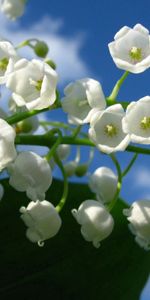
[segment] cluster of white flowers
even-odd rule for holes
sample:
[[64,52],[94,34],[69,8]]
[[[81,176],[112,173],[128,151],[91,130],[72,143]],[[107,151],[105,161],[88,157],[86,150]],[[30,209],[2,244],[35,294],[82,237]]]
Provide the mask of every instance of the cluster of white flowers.
[[[17,55],[17,51],[10,42],[0,40],[0,84],[5,86],[12,92],[9,106],[11,113],[18,113],[28,114],[28,118],[14,122],[16,126],[12,126],[5,121],[6,115],[0,110],[0,171],[6,169],[9,176],[9,184],[19,192],[25,192],[30,202],[26,207],[20,207],[21,217],[27,227],[26,235],[29,240],[42,246],[44,241],[56,235],[60,228],[62,223],[59,213],[61,209],[59,205],[64,201],[64,195],[56,207],[47,200],[46,194],[52,183],[52,171],[57,161],[64,175],[64,187],[66,178],[73,175],[81,176],[86,175],[91,158],[88,163],[79,164],[80,160],[80,154],[77,147],[77,154],[75,160],[66,161],[70,154],[71,147],[66,141],[77,142],[80,146],[80,140],[75,138],[80,134],[81,125],[89,124],[88,133],[89,138],[100,151],[109,154],[119,151],[124,151],[128,146],[130,142],[142,144],[150,144],[150,95],[136,101],[129,103],[125,112],[120,103],[115,99],[108,98],[110,102],[105,98],[100,82],[90,78],[84,78],[71,83],[65,88],[61,104],[63,111],[68,114],[69,129],[72,124],[79,126],[71,128],[72,136],[64,138],[64,144],[54,144],[51,150],[46,156],[42,157],[31,151],[16,152],[15,143],[16,134],[24,133],[24,139],[38,128],[39,123],[37,118],[31,110],[39,111],[45,109],[53,108],[53,104],[56,104],[58,74],[47,60],[38,59],[28,60]],[[124,175],[115,174],[111,169],[103,166],[96,169],[94,173],[89,176],[89,187],[96,197],[82,202],[78,209],[72,209],[72,213],[76,220],[81,226],[81,233],[85,240],[93,243],[96,248],[100,247],[100,242],[110,235],[114,226],[114,220],[109,210],[118,195],[119,177]],[[113,59],[118,67],[128,72],[139,73],[150,67],[150,39],[148,30],[138,23],[134,28],[124,27],[115,35],[115,41],[109,44],[109,49]],[[146,250],[150,250],[150,201],[137,201],[128,209],[123,211],[130,223],[129,227],[135,236],[136,242]],[[12,19],[23,14],[25,0],[11,1],[2,0],[1,5],[1,10]],[[48,49],[43,42],[38,42],[35,53],[44,58],[47,53]],[[3,186],[0,185],[0,201],[4,193]],[[53,130],[60,134],[61,129]],[[59,128],[60,122],[55,122]]]

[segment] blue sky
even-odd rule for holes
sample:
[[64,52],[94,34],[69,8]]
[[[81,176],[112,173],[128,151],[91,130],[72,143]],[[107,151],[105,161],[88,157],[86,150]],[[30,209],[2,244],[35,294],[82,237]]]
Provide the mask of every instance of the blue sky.
[[[25,15],[15,23],[8,22],[2,15],[0,19],[1,31],[0,35],[10,39],[16,44],[27,38],[36,36],[47,41],[50,46],[50,57],[54,59],[58,66],[58,72],[60,76],[60,84],[61,94],[63,91],[63,87],[72,80],[84,77],[92,77],[101,82],[105,95],[108,96],[116,81],[121,76],[123,72],[116,68],[109,53],[107,45],[112,41],[115,34],[122,26],[126,25],[132,27],[137,23],[141,23],[150,30],[150,0],[123,1],[115,0],[116,1],[94,0],[78,0],[74,1],[64,0],[59,1],[53,0],[29,0]],[[122,197],[129,202],[136,200],[145,198],[150,199],[150,157],[142,155],[140,155],[134,167],[127,177],[124,182],[122,193]],[[136,75],[130,75],[124,84],[119,94],[119,99],[130,101],[131,100],[137,100],[142,97],[150,94],[150,69],[143,73]],[[96,151],[94,163],[91,169],[92,172],[98,166],[105,164],[111,167],[110,159],[101,155]],[[118,156],[124,168],[132,155],[123,153]],[[140,300],[149,300],[150,284],[148,284]],[[59,112],[52,118],[64,120],[66,117]],[[28,49],[21,53],[31,56],[33,55]],[[126,188],[131,180],[130,189]]]

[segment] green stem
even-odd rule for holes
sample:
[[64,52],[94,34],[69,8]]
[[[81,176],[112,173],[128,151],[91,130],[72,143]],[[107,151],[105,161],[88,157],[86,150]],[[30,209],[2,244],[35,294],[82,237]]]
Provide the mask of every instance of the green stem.
[[82,125],[78,125],[80,126],[77,126],[74,130],[72,137],[72,138],[76,138],[80,132],[82,128]]
[[113,102],[115,101],[121,87],[123,83],[129,74],[129,72],[127,71],[125,71],[121,78],[118,80],[113,89],[111,93],[108,98],[109,100]]
[[47,108],[40,110],[36,110],[30,111],[20,112],[15,114],[11,116],[6,118],[5,121],[11,125],[30,117],[44,112],[54,110],[52,109],[56,109],[60,107],[61,107],[60,102],[59,104],[56,100],[56,103],[55,103],[51,106]]
[[118,199],[119,194],[120,194],[122,183],[122,174],[120,165],[118,161],[114,155],[115,154],[111,154],[110,156],[116,167],[117,172],[118,176],[118,178],[117,189],[113,199],[108,206],[108,210],[111,211],[115,205]]
[[[33,145],[40,146],[51,147],[56,141],[56,137],[54,137],[48,138],[46,134],[42,135],[20,135],[16,136],[15,144],[28,145]],[[77,138],[75,139],[69,136],[64,136],[62,139],[61,144],[78,145],[84,146],[88,146],[95,147],[95,144],[92,142],[87,138]],[[131,145],[127,147],[125,151],[130,152],[134,152],[134,153],[150,155],[150,149],[135,146],[131,146]]]
[[64,188],[62,197],[57,206],[56,205],[56,209],[59,213],[61,211],[64,206],[65,205],[68,194],[68,182],[66,173],[62,163],[60,159],[59,159],[57,154],[55,152],[54,157],[54,159],[56,163],[59,167],[63,176],[64,184]]
[[137,154],[136,152],[128,165],[122,173],[122,177],[126,176],[126,175],[130,170],[136,160],[138,156],[138,152]]
[[60,144],[62,140],[62,134],[60,130],[55,128],[46,133],[47,136],[50,137],[56,135],[54,134],[58,134],[58,136],[55,143],[54,144],[51,148],[50,150],[45,157],[48,162],[50,161],[51,157],[53,157],[55,153],[57,148]]

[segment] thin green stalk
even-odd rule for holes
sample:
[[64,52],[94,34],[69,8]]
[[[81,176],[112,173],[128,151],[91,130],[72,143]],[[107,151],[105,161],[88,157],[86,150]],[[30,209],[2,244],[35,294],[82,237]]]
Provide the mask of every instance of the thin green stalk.
[[[17,135],[15,141],[16,144],[25,145],[35,145],[40,146],[51,147],[56,141],[56,137],[52,136],[54,137],[47,138],[49,137],[45,134],[43,135]],[[95,147],[95,144],[92,142],[87,138],[77,138],[75,139],[69,136],[64,136],[62,139],[61,144],[78,145],[84,146],[88,146]],[[127,147],[125,151],[130,152],[134,152],[134,153],[150,155],[150,149],[146,148],[139,147],[130,145],[130,146]]]
[[54,134],[58,134],[58,138],[57,136],[56,141],[54,144],[51,148],[50,150],[45,157],[48,162],[49,162],[52,157],[53,157],[56,152],[57,147],[59,146],[62,140],[62,134],[60,130],[55,128],[45,134],[48,135],[50,137],[56,135]]
[[113,199],[108,206],[108,210],[111,211],[115,205],[118,199],[119,194],[120,194],[122,183],[122,174],[120,165],[118,161],[114,155],[115,154],[111,154],[110,156],[116,167],[117,172],[118,176],[118,178],[117,189]]
[[77,126],[74,130],[72,137],[72,138],[76,138],[80,132],[82,128],[82,125],[78,125],[80,126]]
[[108,98],[109,100],[113,102],[115,101],[121,87],[123,83],[129,74],[129,72],[127,71],[125,71],[121,78],[118,80],[113,89],[111,93]]
[[68,182],[67,175],[66,173],[63,165],[57,154],[55,152],[54,159],[56,163],[60,169],[63,177],[64,187],[62,198],[60,200],[57,206],[56,205],[56,209],[59,213],[61,211],[64,206],[65,205],[68,194]]
[[130,170],[136,160],[138,156],[138,152],[137,154],[136,152],[128,165],[122,173],[122,177],[126,176],[126,175]]
[[36,110],[21,112],[15,114],[6,118],[5,121],[11,125],[18,123],[18,122],[30,117],[47,111],[52,111],[50,110],[56,109],[60,107],[61,107],[61,105],[58,101],[57,99],[56,102],[51,106],[47,108],[40,110]]

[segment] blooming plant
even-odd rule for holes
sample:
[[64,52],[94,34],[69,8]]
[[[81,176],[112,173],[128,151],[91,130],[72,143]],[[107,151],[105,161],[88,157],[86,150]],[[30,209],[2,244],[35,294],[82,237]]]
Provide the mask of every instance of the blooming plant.
[[[94,247],[98,248],[103,240],[109,237],[113,230],[115,221],[111,213],[117,203],[121,189],[123,177],[127,174],[136,160],[138,153],[150,154],[150,149],[132,145],[131,143],[150,145],[150,96],[146,96],[133,102],[120,102],[117,98],[120,89],[124,81],[130,73],[141,73],[150,67],[150,39],[149,32],[144,26],[137,24],[132,29],[126,26],[121,29],[115,36],[115,40],[108,45],[110,53],[117,67],[125,71],[114,87],[111,93],[107,98],[104,94],[101,84],[93,78],[83,78],[70,83],[65,88],[62,98],[57,86],[58,82],[58,76],[55,63],[48,56],[48,47],[45,42],[33,39],[27,40],[14,47],[9,41],[0,40],[0,84],[6,86],[11,92],[11,99],[9,99],[9,114],[2,113],[0,120],[0,150],[0,171],[6,170],[9,180],[9,185],[19,192],[25,192],[29,203],[26,207],[20,205],[21,218],[27,227],[26,236],[31,242],[36,243],[40,246],[44,246],[44,241],[55,236],[63,225],[60,215],[61,211],[65,206],[68,196],[68,177],[75,175],[80,177],[87,175],[89,166],[92,162],[94,155],[93,149],[96,147],[102,155],[108,155],[116,167],[116,173],[104,166],[100,166],[89,178],[89,187],[93,193],[93,197],[80,203],[79,209],[73,207],[70,212],[81,226],[81,233],[86,242],[92,242]],[[122,214],[130,223],[129,228],[135,236],[135,241],[146,250],[150,250],[150,201],[144,200],[134,202],[130,208],[124,210]],[[63,194],[57,205],[52,204],[53,199],[48,199],[46,195],[47,190],[51,187],[53,171],[57,165],[62,173],[64,187]],[[20,0],[13,1],[3,0],[1,4],[1,11],[11,19],[15,19],[23,14],[26,1]],[[42,121],[39,113],[48,112],[55,113],[55,109],[61,109],[68,118],[68,123],[63,123],[59,121]],[[127,168],[123,172],[116,156],[117,151],[129,151],[135,153]],[[17,145],[31,145],[47,147],[47,153],[42,156],[29,150],[20,151]],[[31,47],[37,57],[31,60],[19,56],[16,50],[26,46]],[[80,162],[80,145],[90,147],[89,160],[85,163]],[[72,144],[77,146],[77,151],[75,159],[69,159]],[[44,133],[39,135],[35,133],[39,127],[43,127]],[[0,199],[5,194],[4,187],[0,185],[1,194]]]

